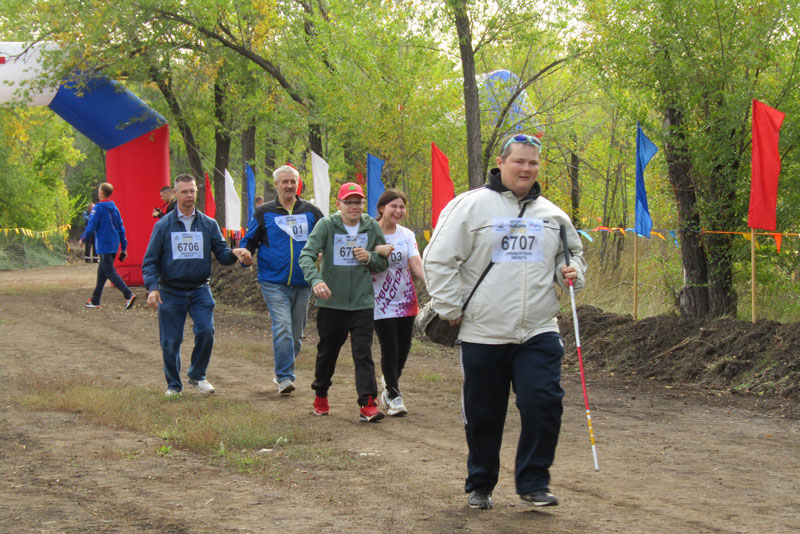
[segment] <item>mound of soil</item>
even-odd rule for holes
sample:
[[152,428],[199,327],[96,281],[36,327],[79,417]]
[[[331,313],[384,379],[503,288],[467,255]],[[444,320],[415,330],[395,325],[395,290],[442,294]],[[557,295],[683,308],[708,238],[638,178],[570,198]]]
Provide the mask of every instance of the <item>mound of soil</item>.
[[[701,321],[685,319],[676,315],[662,315],[634,321],[630,315],[623,316],[606,313],[593,306],[579,306],[577,310],[583,359],[587,368],[652,379],[663,382],[698,385],[735,394],[748,394],[770,398],[791,400],[795,405],[800,399],[800,332],[798,325],[762,320],[755,323],[726,318]],[[565,363],[577,364],[577,354],[571,313],[559,315],[559,323],[566,345]]]
[[[764,320],[754,323],[727,318],[700,321],[686,319],[676,315],[662,315],[634,321],[630,315],[614,315],[592,306],[582,305],[577,308],[583,359],[587,370],[596,373],[608,373],[625,377],[640,377],[669,384],[698,386],[708,390],[758,398],[764,407],[774,407],[800,417],[800,330],[797,324],[785,324]],[[241,308],[267,311],[257,284],[256,268],[222,267],[215,263],[211,287],[218,302]],[[558,317],[565,344],[565,365],[576,366],[578,362],[571,311],[569,309]],[[432,351],[440,347],[430,344]]]

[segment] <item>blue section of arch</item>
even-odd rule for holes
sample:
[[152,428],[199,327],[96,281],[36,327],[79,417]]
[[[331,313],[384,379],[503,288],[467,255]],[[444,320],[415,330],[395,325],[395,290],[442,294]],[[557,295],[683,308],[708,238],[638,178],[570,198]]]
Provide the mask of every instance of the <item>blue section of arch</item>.
[[111,150],[158,128],[168,123],[163,117],[140,99],[117,82],[101,75],[77,75],[62,85],[49,107],[71,125],[99,146],[105,150]]

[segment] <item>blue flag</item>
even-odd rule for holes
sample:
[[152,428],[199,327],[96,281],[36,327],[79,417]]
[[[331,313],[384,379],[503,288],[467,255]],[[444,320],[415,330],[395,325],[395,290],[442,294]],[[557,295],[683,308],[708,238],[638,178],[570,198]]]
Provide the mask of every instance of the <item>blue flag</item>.
[[254,212],[255,189],[256,189],[254,172],[249,163],[246,163],[246,180],[247,202],[247,219],[248,223],[252,219]]
[[658,150],[655,144],[652,143],[643,132],[637,120],[636,155],[636,190],[635,213],[635,230],[638,235],[644,236],[649,239],[652,227],[652,220],[649,213],[647,198],[644,180],[644,170],[649,162]]
[[379,197],[385,192],[385,188],[381,178],[382,171],[385,161],[368,153],[367,156],[367,213],[373,218],[377,216],[377,205]]

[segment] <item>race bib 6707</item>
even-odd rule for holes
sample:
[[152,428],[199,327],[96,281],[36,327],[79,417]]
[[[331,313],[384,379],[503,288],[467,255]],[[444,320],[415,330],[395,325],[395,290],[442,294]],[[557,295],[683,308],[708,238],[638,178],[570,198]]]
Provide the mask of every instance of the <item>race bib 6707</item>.
[[543,254],[541,244],[541,239],[543,235],[543,224],[541,219],[529,218],[495,218],[492,222],[493,233],[492,252],[492,261],[496,263],[503,262],[543,262]]

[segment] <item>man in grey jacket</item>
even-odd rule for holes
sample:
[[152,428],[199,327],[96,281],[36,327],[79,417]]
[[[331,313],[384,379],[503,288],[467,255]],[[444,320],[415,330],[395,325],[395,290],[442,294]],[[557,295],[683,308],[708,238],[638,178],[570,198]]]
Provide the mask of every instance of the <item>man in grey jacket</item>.
[[[519,134],[505,139],[485,187],[461,194],[445,206],[423,258],[426,284],[435,312],[452,325],[460,324],[459,341],[463,377],[462,404],[468,450],[466,490],[470,507],[484,509],[493,508],[492,492],[499,476],[499,455],[510,389],[513,385],[522,422],[516,460],[515,484],[522,503],[529,506],[551,506],[559,503],[548,486],[561,423],[563,391],[560,385],[563,346],[556,319],[560,306],[555,284],[566,285],[572,279],[575,289],[583,288],[585,267],[580,239],[567,214],[542,196],[538,178],[541,142],[537,137]],[[572,263],[566,266],[559,230],[565,225]],[[466,309],[461,308],[473,288],[477,288]]]

